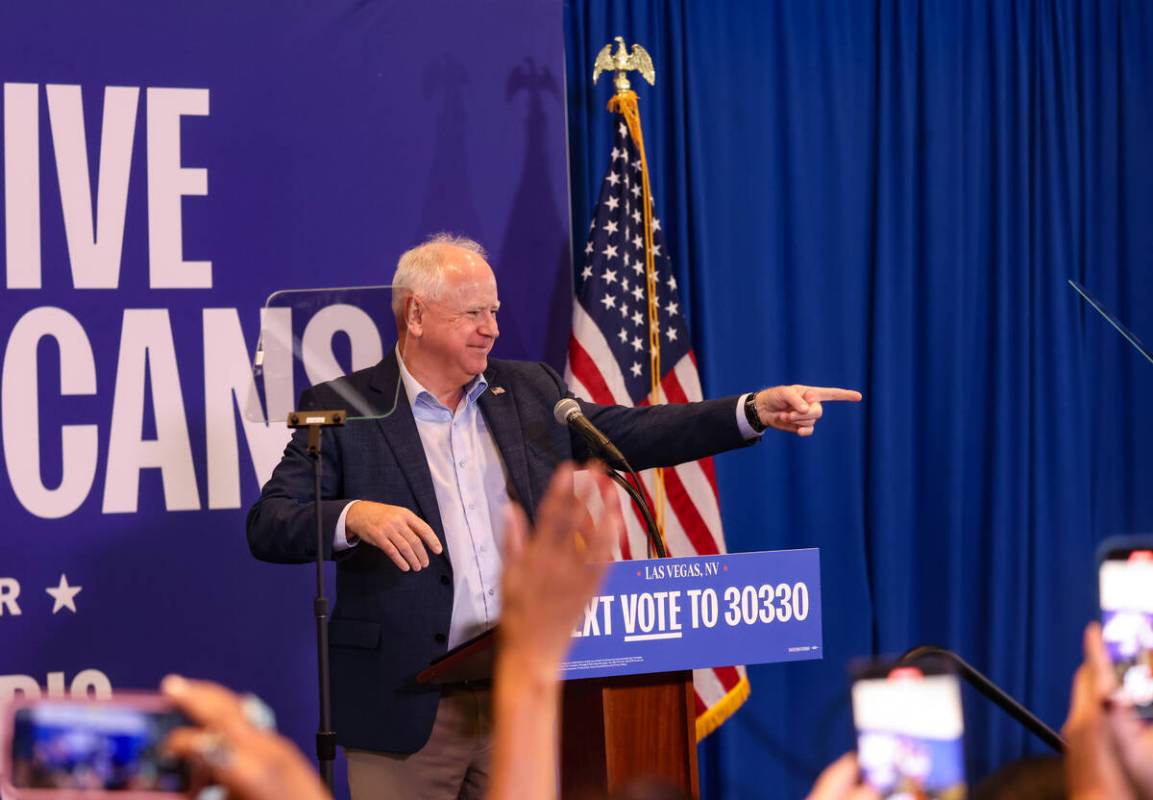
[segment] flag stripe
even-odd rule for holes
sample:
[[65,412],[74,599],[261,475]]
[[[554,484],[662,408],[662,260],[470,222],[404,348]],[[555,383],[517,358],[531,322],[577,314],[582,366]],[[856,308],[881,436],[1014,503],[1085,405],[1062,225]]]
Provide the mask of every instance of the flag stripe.
[[573,373],[584,385],[588,393],[587,399],[600,404],[610,404],[615,402],[603,376],[577,337],[573,335],[570,339],[570,349],[569,358]]

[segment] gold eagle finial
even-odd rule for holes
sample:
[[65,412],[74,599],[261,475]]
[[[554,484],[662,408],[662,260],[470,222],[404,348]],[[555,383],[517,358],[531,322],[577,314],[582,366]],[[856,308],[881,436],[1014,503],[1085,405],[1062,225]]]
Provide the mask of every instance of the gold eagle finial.
[[623,37],[617,36],[613,38],[617,45],[617,51],[613,53],[611,43],[604,46],[597,56],[594,64],[593,79],[594,84],[603,72],[615,72],[614,85],[618,95],[630,90],[630,84],[627,78],[627,71],[637,70],[650,85],[655,85],[655,71],[651,57],[647,51],[638,44],[633,44],[631,55],[627,50]]

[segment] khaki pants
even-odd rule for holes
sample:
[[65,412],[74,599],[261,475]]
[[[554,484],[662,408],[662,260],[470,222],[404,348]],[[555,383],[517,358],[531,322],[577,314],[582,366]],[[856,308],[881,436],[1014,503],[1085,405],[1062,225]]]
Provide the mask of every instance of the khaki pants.
[[410,755],[400,755],[354,750],[346,750],[350,791],[354,800],[481,800],[488,785],[491,751],[492,716],[491,690],[453,687],[444,690],[439,704],[430,739],[419,751]]

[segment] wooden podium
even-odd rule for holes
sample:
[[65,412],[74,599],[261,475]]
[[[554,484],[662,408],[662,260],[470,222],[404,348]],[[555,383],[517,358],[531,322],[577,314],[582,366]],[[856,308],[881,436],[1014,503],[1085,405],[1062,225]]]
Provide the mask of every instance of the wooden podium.
[[[566,800],[588,800],[605,797],[637,779],[654,779],[677,788],[693,798],[699,797],[694,691],[691,670],[582,680],[564,681],[560,756],[562,797]],[[420,683],[447,684],[491,680],[495,652],[495,630],[491,630],[450,651],[417,676]]]

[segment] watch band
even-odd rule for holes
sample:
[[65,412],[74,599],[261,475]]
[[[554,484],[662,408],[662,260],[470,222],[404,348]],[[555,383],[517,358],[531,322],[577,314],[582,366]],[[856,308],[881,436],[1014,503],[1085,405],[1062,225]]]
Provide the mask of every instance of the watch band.
[[765,431],[767,427],[760,419],[755,402],[756,392],[747,394],[744,404],[744,410],[747,421],[754,432],[761,433]]

